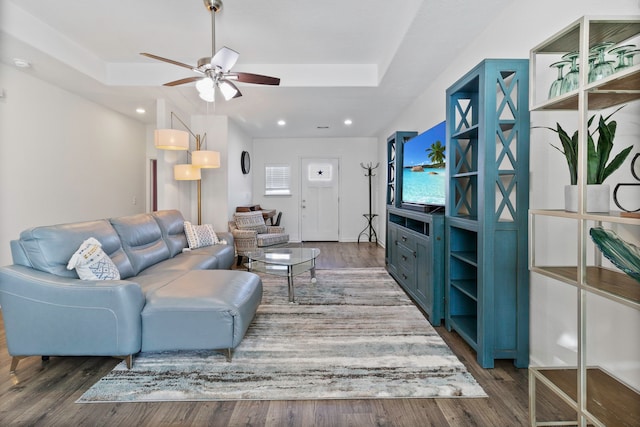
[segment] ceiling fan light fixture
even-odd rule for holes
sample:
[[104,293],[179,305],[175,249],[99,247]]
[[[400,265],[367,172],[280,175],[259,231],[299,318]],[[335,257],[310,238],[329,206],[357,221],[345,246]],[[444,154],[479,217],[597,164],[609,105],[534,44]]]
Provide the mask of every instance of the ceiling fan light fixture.
[[228,101],[232,99],[238,94],[238,90],[231,84],[227,82],[223,81],[219,82],[219,88],[223,95],[226,101]]
[[227,101],[242,96],[241,92],[232,81],[236,82],[265,85],[280,85],[279,78],[244,72],[231,72],[231,68],[235,65],[239,57],[238,52],[225,46],[215,52],[215,15],[222,7],[222,0],[203,0],[206,8],[211,12],[211,39],[212,53],[210,57],[203,57],[199,59],[195,67],[188,64],[155,55],[148,53],[141,53],[143,56],[189,69],[206,77],[189,77],[166,83],[163,86],[176,86],[195,82],[200,98],[208,102],[214,102],[215,94],[215,88],[218,87]]
[[207,102],[211,102],[211,103],[215,101],[215,92],[213,88],[211,90],[199,92],[199,94],[200,98]]
[[213,91],[214,85],[213,78],[212,80],[210,77],[206,77],[196,82],[196,89],[197,89],[199,93]]

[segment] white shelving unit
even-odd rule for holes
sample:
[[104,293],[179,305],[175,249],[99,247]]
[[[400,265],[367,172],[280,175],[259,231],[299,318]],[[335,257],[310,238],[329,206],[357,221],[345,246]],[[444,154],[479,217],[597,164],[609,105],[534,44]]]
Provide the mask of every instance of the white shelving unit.
[[[578,212],[572,213],[559,210],[530,209],[530,271],[552,278],[553,286],[573,286],[576,290],[577,334],[577,358],[575,366],[529,367],[530,422],[532,426],[567,425],[588,426],[640,426],[640,392],[626,384],[623,378],[617,378],[604,368],[589,363],[587,346],[594,344],[588,342],[587,323],[589,305],[586,300],[597,296],[640,311],[640,283],[629,276],[603,262],[598,250],[589,240],[589,229],[594,226],[619,227],[628,231],[635,245],[640,245],[640,219],[625,216],[619,212],[593,214],[585,212],[586,200],[586,149],[586,129],[590,112],[640,100],[640,63],[601,80],[589,83],[587,74],[589,49],[600,42],[612,42],[617,45],[631,42],[637,44],[640,39],[640,16],[622,16],[618,17],[584,16],[531,50],[530,61],[532,83],[530,87],[530,111],[561,110],[573,110],[578,115],[580,142],[578,173]],[[552,239],[556,236],[543,235],[537,230],[538,222],[555,220],[569,222],[576,226],[576,260],[572,265],[544,265],[536,255],[537,239]],[[563,53],[579,51],[580,84],[579,89],[550,100],[546,99],[550,74],[545,62],[551,55],[556,61]],[[555,395],[576,412],[576,418],[571,420],[538,421],[536,411],[536,387],[539,383],[545,385]],[[598,321],[591,314],[589,322]],[[639,339],[635,336],[620,338]]]

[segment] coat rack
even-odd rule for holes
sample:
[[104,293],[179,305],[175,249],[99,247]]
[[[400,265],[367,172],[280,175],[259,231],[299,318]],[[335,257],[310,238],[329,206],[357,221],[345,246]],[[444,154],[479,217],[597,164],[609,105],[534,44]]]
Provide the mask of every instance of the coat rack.
[[370,161],[366,166],[362,163],[359,165],[368,172],[364,176],[369,178],[369,214],[363,214],[367,221],[367,225],[358,236],[358,243],[360,243],[360,239],[362,235],[368,236],[368,241],[371,242],[374,237],[377,244],[378,241],[377,234],[374,228],[372,223],[373,219],[378,215],[376,214],[372,214],[372,177],[376,175],[371,172],[375,169],[379,167],[379,162],[374,167]]

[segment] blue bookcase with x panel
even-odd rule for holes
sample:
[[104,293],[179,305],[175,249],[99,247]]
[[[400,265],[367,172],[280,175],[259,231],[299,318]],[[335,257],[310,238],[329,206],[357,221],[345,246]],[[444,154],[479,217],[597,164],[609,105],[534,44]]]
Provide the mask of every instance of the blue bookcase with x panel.
[[529,359],[528,209],[529,185],[529,156],[528,59],[486,59],[452,85],[446,92],[447,116],[447,193],[445,227],[446,252],[445,269],[445,325],[450,330],[455,330],[477,353],[478,362],[485,368],[493,368],[495,359],[513,359],[516,367],[527,367]]

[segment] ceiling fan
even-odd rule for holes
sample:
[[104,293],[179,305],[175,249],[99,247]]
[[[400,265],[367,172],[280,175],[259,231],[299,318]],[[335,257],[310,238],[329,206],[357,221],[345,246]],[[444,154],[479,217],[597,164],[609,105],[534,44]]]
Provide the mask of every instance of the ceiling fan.
[[212,32],[212,56],[200,58],[195,66],[190,65],[148,53],[140,53],[144,56],[190,69],[200,76],[189,77],[166,83],[163,86],[175,86],[194,82],[201,98],[208,102],[214,102],[215,96],[215,89],[218,88],[226,100],[243,96],[234,82],[268,85],[279,85],[281,79],[263,75],[241,72],[230,72],[238,59],[239,53],[227,47],[223,47],[215,53],[215,15],[222,7],[222,0],[203,0],[205,7],[211,12]]

